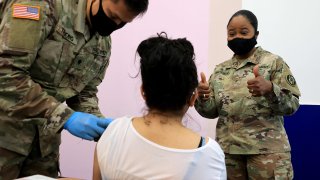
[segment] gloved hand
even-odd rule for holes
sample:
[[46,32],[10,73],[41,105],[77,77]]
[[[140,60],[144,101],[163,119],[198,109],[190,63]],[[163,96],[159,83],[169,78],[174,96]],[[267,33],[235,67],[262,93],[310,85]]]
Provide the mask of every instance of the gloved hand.
[[64,129],[68,130],[70,133],[78,137],[88,140],[93,140],[100,137],[106,128],[112,120],[113,119],[107,119],[99,118],[91,114],[80,112],[74,112],[70,117],[64,125]]
[[103,129],[107,128],[107,126],[114,120],[111,118],[99,118],[102,120],[97,122],[99,126],[105,128]]
[[[107,128],[107,126],[114,120],[111,118],[102,118],[103,121],[98,121],[98,125],[102,127]],[[101,134],[100,136],[94,138],[94,141],[97,142],[100,138]]]

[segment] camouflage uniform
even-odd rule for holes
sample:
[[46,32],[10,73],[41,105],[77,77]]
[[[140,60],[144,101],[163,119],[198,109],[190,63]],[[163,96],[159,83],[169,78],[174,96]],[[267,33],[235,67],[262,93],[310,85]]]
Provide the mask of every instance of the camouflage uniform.
[[[300,92],[287,64],[278,56],[264,50],[259,46],[252,56],[242,61],[237,60],[235,57],[225,62],[218,65],[211,76],[209,82],[211,93],[209,100],[205,101],[198,99],[195,106],[197,111],[204,117],[209,118],[214,118],[218,117],[217,128],[217,140],[226,154],[226,163],[229,156],[240,155],[245,155],[245,157],[251,157],[247,155],[262,155],[274,153],[287,153],[287,160],[290,160],[290,147],[286,133],[283,124],[283,116],[292,114],[298,109]],[[253,97],[249,92],[247,86],[247,81],[254,78],[253,67],[259,63],[259,72],[266,80],[270,80],[273,85],[273,93],[259,97]]]
[[[58,162],[58,151],[60,143],[60,133],[65,122],[74,111],[80,111],[102,116],[98,107],[97,87],[102,81],[109,62],[111,43],[110,37],[103,37],[94,32],[90,32],[86,19],[86,6],[87,0],[11,0],[1,4],[0,16],[1,20],[0,29],[0,178],[5,169],[15,165],[22,169],[22,163],[28,161],[31,154],[44,158],[48,158],[54,154],[52,161]],[[13,13],[14,6],[19,5],[25,7],[38,8],[39,19],[22,18]],[[23,159],[13,164],[11,160],[7,159],[9,151]],[[57,176],[57,170],[53,170],[50,176]]]

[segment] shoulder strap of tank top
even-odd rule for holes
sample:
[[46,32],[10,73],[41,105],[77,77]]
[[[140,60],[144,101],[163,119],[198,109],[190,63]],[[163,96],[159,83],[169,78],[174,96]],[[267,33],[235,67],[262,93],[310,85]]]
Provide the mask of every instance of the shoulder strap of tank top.
[[201,136],[201,137],[198,147],[199,148],[205,145],[206,143],[206,138]]

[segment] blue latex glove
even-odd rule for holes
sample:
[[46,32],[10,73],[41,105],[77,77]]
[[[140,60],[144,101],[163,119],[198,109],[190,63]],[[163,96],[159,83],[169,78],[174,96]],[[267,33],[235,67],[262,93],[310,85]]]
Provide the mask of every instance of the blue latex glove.
[[[99,121],[98,124],[99,126],[107,128],[107,126],[114,120],[111,118],[102,118],[103,121]],[[100,135],[99,137],[94,138],[94,142],[95,140],[96,142],[100,139]]]
[[113,120],[112,118],[101,118],[102,121],[98,121],[98,124],[100,127],[107,128],[108,126]]
[[106,128],[112,120],[110,119],[104,120],[106,119],[100,118],[99,118],[91,114],[80,112],[74,112],[70,117],[64,125],[64,129],[68,130],[73,135],[83,139],[89,140],[93,140],[100,137]]

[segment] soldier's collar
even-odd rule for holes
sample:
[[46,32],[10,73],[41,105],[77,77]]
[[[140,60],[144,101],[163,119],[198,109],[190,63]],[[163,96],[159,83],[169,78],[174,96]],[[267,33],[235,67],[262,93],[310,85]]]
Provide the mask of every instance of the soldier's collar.
[[248,62],[250,62],[254,64],[259,64],[259,55],[262,50],[263,49],[259,46],[258,46],[252,55],[248,58]]
[[87,0],[78,0],[77,7],[77,12],[78,12],[74,21],[74,30],[78,32],[83,34],[86,39],[86,40],[90,39],[90,33],[87,25],[86,24],[86,14]]
[[237,69],[242,67],[249,63],[255,64],[259,64],[258,54],[261,54],[258,52],[262,51],[262,49],[259,45],[259,47],[257,47],[253,54],[249,57],[248,58],[241,61],[238,60],[235,56],[235,55],[232,57],[231,62],[228,67]]

